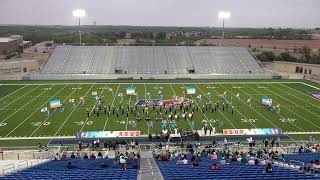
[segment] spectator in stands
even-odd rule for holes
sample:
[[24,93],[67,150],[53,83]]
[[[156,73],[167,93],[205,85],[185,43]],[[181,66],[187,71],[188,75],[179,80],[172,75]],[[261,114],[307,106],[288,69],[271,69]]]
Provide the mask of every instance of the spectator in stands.
[[228,144],[228,142],[226,138],[224,138],[224,145],[227,146]]
[[188,164],[188,160],[186,158],[182,157],[181,158],[177,160],[176,164]]
[[315,160],[312,165],[313,168],[316,169],[320,169],[320,164],[319,160]]
[[250,158],[249,162],[248,160],[248,165],[255,165],[255,160],[252,158]]
[[193,155],[191,159],[192,163],[192,166],[199,166],[199,163],[200,159],[198,155]]
[[73,169],[78,167],[77,166],[76,164],[71,162],[70,160],[67,165],[68,170],[69,169]]
[[213,164],[210,168],[210,169],[215,170],[221,170],[221,166],[217,164]]
[[103,168],[109,167],[108,164],[103,162],[103,163],[100,164],[100,167]]
[[75,157],[75,155],[72,151],[71,158],[74,159]]
[[67,158],[67,154],[64,152],[61,157],[61,160],[66,160]]
[[259,165],[265,165],[263,166],[267,165],[267,164],[266,160],[261,160],[259,163]]
[[222,160],[221,158],[220,163],[221,165],[226,164],[226,162],[225,157],[222,157]]
[[83,159],[89,159],[88,155],[87,154],[86,152],[85,155],[84,154]]
[[103,158],[103,156],[100,150],[98,153],[98,157],[101,158]]
[[272,167],[272,163],[270,162],[269,161],[266,167],[266,171],[267,173],[271,173],[273,171]]
[[60,160],[61,158],[59,154],[57,152],[53,159],[56,160]]
[[80,152],[82,149],[82,145],[81,141],[79,141],[78,145]]
[[125,165],[126,167],[126,160],[124,156],[120,156],[119,162],[120,166],[120,168],[123,172],[126,168]]
[[247,163],[248,161],[247,156],[243,154],[241,157],[241,163]]
[[182,163],[186,165],[187,163],[188,165],[188,161],[186,157],[182,160]]
[[216,152],[213,152],[212,156],[211,154],[211,160],[217,160],[217,156]]
[[90,156],[91,161],[92,160],[95,160],[96,158],[96,157],[93,152]]

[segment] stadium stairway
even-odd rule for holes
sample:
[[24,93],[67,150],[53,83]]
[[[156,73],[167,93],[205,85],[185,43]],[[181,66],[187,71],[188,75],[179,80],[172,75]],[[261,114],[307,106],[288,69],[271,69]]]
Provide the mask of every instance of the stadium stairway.
[[[138,169],[131,163],[127,161],[126,171],[121,171],[118,164],[114,164],[112,159],[97,159],[93,160],[81,159],[66,159],[68,160],[55,161],[51,161],[20,171],[0,177],[0,180],[9,179],[25,179],[23,180],[30,179],[55,179],[59,180],[80,179],[119,179],[123,180],[128,179],[128,180],[137,179]],[[70,161],[76,164],[78,168],[71,169],[67,169],[67,163]],[[106,168],[101,168],[100,165],[103,162],[110,166]]]
[[144,151],[140,151],[141,158],[140,161],[140,168],[137,180],[151,180],[149,179],[158,180],[163,180],[163,177],[159,168],[153,157],[153,152],[150,150],[142,150]]
[[244,179],[278,179],[318,179],[320,178],[309,174],[307,174],[288,168],[284,168],[276,166],[273,166],[273,173],[265,173],[265,166],[258,165],[250,166],[246,164],[242,164],[237,162],[221,165],[222,168],[219,170],[211,170],[210,168],[214,163],[218,163],[219,159],[214,161],[207,157],[203,157],[198,167],[192,167],[190,161],[191,157],[188,154],[188,160],[189,160],[187,165],[177,165],[176,160],[168,161],[156,161],[165,179],[171,180],[188,179],[235,179],[239,180]]

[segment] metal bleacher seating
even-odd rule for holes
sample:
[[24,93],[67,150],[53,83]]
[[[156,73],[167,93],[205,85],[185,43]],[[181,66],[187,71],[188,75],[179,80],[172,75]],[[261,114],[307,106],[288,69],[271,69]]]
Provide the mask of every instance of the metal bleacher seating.
[[177,165],[176,160],[166,161],[156,161],[163,175],[165,180],[194,179],[235,179],[239,180],[244,179],[244,180],[251,179],[297,179],[318,179],[320,178],[309,174],[304,173],[293,169],[273,166],[273,171],[270,173],[266,173],[265,170],[266,166],[256,165],[248,165],[243,163],[237,162],[232,162],[221,165],[221,170],[213,170],[209,168],[214,164],[219,164],[221,157],[216,160],[211,160],[208,156],[202,157],[199,166],[191,167],[191,156],[187,155],[189,161],[187,165]]
[[[131,164],[127,162],[126,170],[122,171],[120,170],[119,165],[114,165],[111,159],[97,159],[93,160],[81,159],[67,159],[69,160],[51,161],[47,162],[30,168],[0,177],[0,180],[9,179],[22,179],[26,180],[30,179],[47,179],[68,180],[72,179],[76,180],[81,179],[115,179],[115,180],[119,179],[123,180],[128,179],[128,180],[137,179],[138,169]],[[70,161],[77,165],[77,168],[71,169],[67,169],[67,163]],[[101,168],[100,165],[103,162],[112,167]]]
[[308,153],[294,154],[289,154],[285,156],[285,158],[286,162],[290,162],[291,160],[303,162],[301,163],[310,163],[311,161],[320,160],[320,153],[310,153],[312,152]]
[[265,73],[264,69],[260,67],[258,63],[251,55],[246,48],[240,47],[215,47],[171,46],[69,46],[57,46],[41,70],[41,74],[113,74],[117,73],[126,74],[186,74],[190,73],[199,74],[261,74]]

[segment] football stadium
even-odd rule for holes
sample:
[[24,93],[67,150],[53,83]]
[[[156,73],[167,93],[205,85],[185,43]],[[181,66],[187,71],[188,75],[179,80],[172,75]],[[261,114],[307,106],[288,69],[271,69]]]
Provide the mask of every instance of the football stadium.
[[[236,16],[242,17],[240,12],[220,11],[214,12],[218,23],[215,28],[186,27],[178,24],[172,27],[160,26],[107,26],[89,25],[95,10],[108,3],[99,1],[86,5],[85,0],[82,5],[89,10],[77,9],[65,12],[73,17],[71,25],[7,25],[12,24],[26,24],[30,21],[20,23],[8,16],[0,22],[0,60],[0,179],[136,179],[140,180],[219,179],[320,179],[320,28],[300,28],[284,29],[268,28],[226,28],[227,22],[238,26]],[[310,0],[309,6],[302,10],[312,12],[319,2]],[[126,0],[119,2],[123,9],[131,4]],[[8,7],[15,2],[3,1]],[[75,8],[67,3],[61,9],[65,7]],[[159,0],[152,5],[160,5]],[[21,5],[24,9],[30,5]],[[256,25],[244,24],[245,27]],[[63,19],[57,19],[63,24]],[[28,18],[35,18],[29,14]]]

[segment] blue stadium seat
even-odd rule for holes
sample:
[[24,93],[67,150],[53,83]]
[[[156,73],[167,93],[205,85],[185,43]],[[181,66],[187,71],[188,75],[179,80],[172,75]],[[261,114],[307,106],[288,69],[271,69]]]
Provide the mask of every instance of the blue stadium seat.
[[[32,167],[22,171],[19,171],[15,173],[9,174],[0,178],[1,180],[10,179],[22,179],[26,180],[31,179],[29,180],[38,179],[55,179],[59,180],[82,179],[112,179],[123,180],[128,179],[132,180],[133,179],[137,179],[137,174],[138,170],[131,165],[127,165],[126,170],[122,172],[117,164],[114,166],[105,168],[101,168],[100,165],[103,162],[109,165],[113,165],[114,164],[112,159],[105,160],[105,159],[88,160],[82,159],[69,159],[64,161],[63,160],[59,161],[50,161],[40,165]],[[77,168],[73,169],[67,169],[66,167],[69,160],[77,165]]]
[[282,168],[281,167],[273,166],[273,173],[265,173],[265,166],[255,165],[256,166],[251,166],[237,162],[223,165],[221,165],[222,169],[215,171],[208,168],[215,163],[218,163],[219,159],[214,161],[208,157],[202,158],[202,160],[196,168],[191,166],[190,156],[187,156],[189,160],[188,165],[177,165],[175,160],[169,161],[156,161],[165,179],[176,179],[174,180],[183,179],[239,179],[237,180],[246,179],[318,179],[320,178],[309,174],[303,173],[295,170]]

